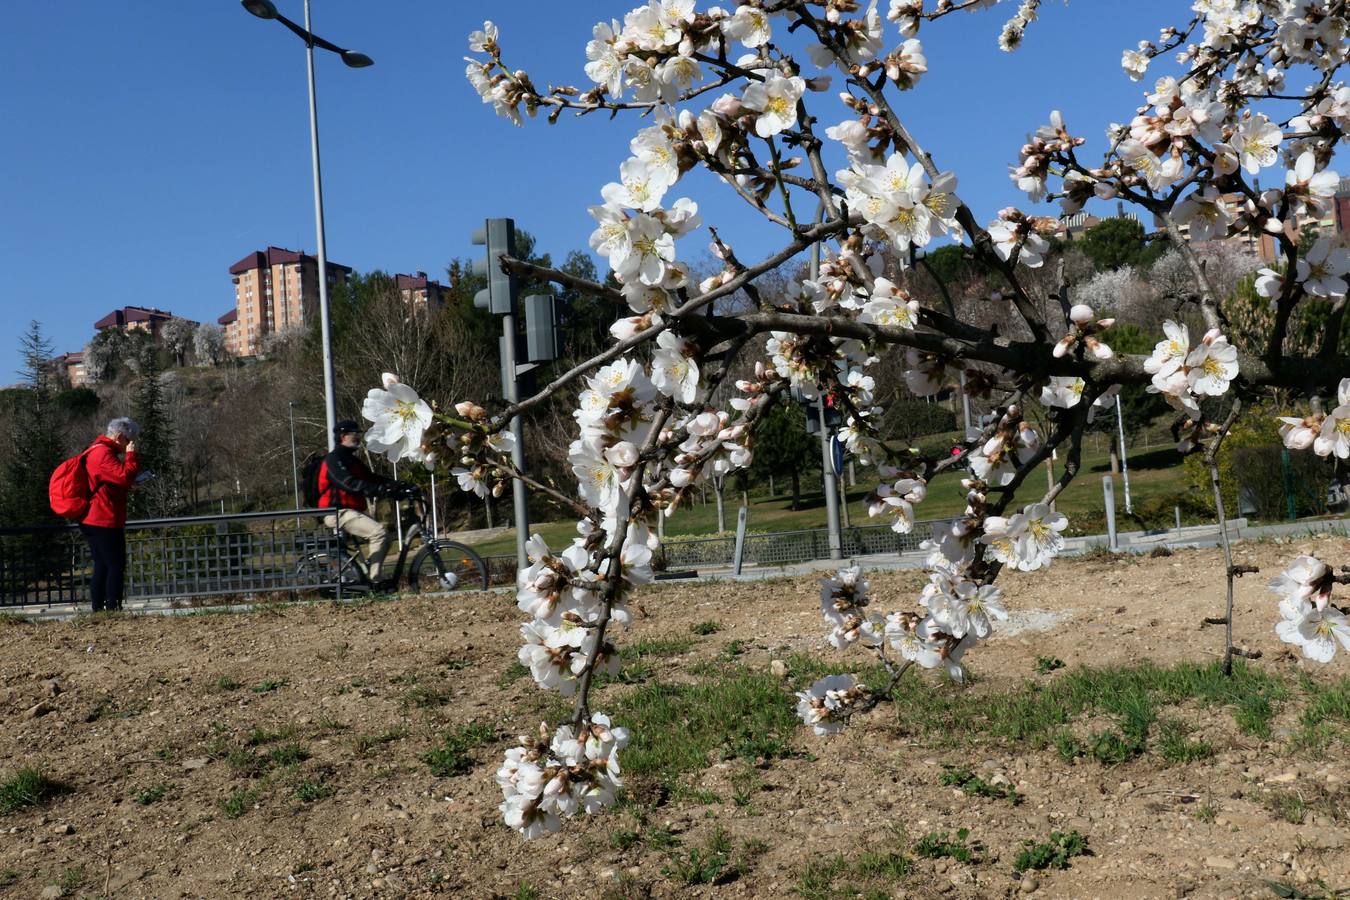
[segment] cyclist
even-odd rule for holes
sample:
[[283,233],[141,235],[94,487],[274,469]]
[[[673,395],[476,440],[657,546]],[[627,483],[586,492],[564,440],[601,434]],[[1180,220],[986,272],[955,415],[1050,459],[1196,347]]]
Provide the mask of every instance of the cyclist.
[[324,459],[318,474],[319,508],[334,509],[335,513],[324,517],[324,524],[330,528],[338,527],[359,542],[369,544],[366,556],[369,582],[377,588],[388,587],[380,578],[383,562],[389,546],[389,535],[385,526],[368,514],[368,498],[386,497],[396,499],[412,498],[420,494],[420,489],[410,483],[392,480],[372,473],[356,454],[361,444],[361,428],[355,420],[341,420],[334,427],[336,446]]

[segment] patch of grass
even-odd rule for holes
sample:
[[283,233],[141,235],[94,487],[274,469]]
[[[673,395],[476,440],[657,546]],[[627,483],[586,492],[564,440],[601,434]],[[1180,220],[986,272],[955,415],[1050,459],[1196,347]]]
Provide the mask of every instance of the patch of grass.
[[709,885],[724,884],[736,879],[742,873],[741,862],[732,858],[732,842],[726,830],[718,826],[708,837],[703,848],[694,848],[684,853],[673,855],[669,866],[662,869],[662,873],[686,886],[705,884]]
[[1060,729],[1053,737],[1052,742],[1060,758],[1066,762],[1071,762],[1084,754],[1083,747],[1074,734],[1069,729]]
[[269,767],[266,757],[252,750],[244,748],[235,748],[228,753],[225,760],[229,766],[236,774],[250,778],[256,778],[266,773]]
[[512,896],[512,900],[539,900],[541,895],[537,889],[531,884],[527,882],[523,882],[518,886],[516,891]]
[[468,723],[443,732],[441,745],[421,754],[420,759],[427,764],[432,774],[438,777],[451,777],[468,773],[477,763],[470,751],[479,746],[493,742],[497,736],[496,730],[486,723]]
[[765,783],[756,769],[748,767],[732,775],[730,779],[732,786],[732,799],[734,804],[739,807],[748,807],[754,794],[763,788]]
[[743,639],[733,639],[722,649],[721,654],[724,659],[729,660],[733,660],[747,650],[750,642]]
[[1123,736],[1115,730],[1107,730],[1095,734],[1088,749],[1088,755],[1103,765],[1118,765],[1129,761],[1142,752],[1143,748],[1139,742]]
[[438,707],[448,703],[452,696],[452,691],[442,686],[419,684],[405,692],[401,699],[401,703],[404,707],[427,708]]
[[968,796],[978,796],[1010,801],[1015,806],[1023,799],[1010,785],[990,783],[977,776],[969,769],[948,767],[939,780],[942,785],[955,787]]
[[1211,744],[1202,740],[1192,740],[1189,736],[1192,730],[1186,723],[1175,719],[1165,719],[1159,725],[1158,748],[1164,759],[1171,763],[1179,764],[1192,762],[1212,757],[1215,751]]
[[246,746],[255,747],[284,740],[288,740],[296,736],[297,730],[294,725],[287,725],[275,731],[271,731],[257,727],[251,731],[245,740]]
[[611,833],[609,840],[609,845],[621,851],[626,851],[637,845],[641,842],[641,836],[638,831],[626,829],[619,829]]
[[1309,782],[1288,790],[1265,790],[1258,799],[1261,804],[1292,824],[1302,824],[1310,813],[1320,814],[1337,823],[1350,822],[1350,790],[1331,790],[1321,783]]
[[636,658],[631,660],[625,660],[621,665],[618,673],[614,676],[604,672],[596,674],[593,680],[593,684],[598,687],[616,683],[630,685],[641,684],[651,679],[656,673],[654,667],[643,659]]
[[49,777],[39,769],[30,767],[19,770],[15,775],[0,784],[0,813],[9,813],[28,808],[44,805],[49,801],[67,790],[65,785]]
[[296,786],[293,793],[295,798],[303,803],[312,803],[330,796],[334,793],[334,789],[320,781],[307,779],[300,782]]
[[317,728],[323,731],[330,732],[335,732],[345,730],[348,726],[328,714],[324,714],[319,716],[315,723]]
[[252,692],[259,694],[263,694],[273,692],[286,685],[287,679],[280,679],[278,680],[266,680],[251,688]]
[[367,755],[376,749],[384,745],[401,739],[407,736],[409,730],[404,726],[395,726],[379,733],[365,733],[357,736],[355,742],[355,749],[358,755]]
[[691,633],[702,636],[707,636],[716,633],[721,630],[721,624],[714,620],[710,620],[692,624],[689,627]]
[[16,870],[12,868],[0,869],[0,887],[5,887],[16,883],[21,879],[21,874]]
[[241,817],[250,809],[257,800],[258,792],[252,788],[241,788],[235,790],[223,800],[219,804],[221,811],[227,818],[234,819]]
[[214,689],[220,692],[227,692],[239,689],[242,685],[240,682],[230,676],[222,675],[214,682]]
[[133,795],[133,799],[139,804],[145,806],[151,805],[159,801],[164,798],[173,786],[169,784],[162,783],[139,789]]
[[840,855],[822,858],[816,857],[808,858],[800,872],[794,892],[806,900],[833,900],[837,895],[834,889],[834,880],[848,870],[848,860]]
[[510,686],[522,678],[530,676],[530,669],[517,661],[515,661],[499,676],[495,683],[498,688],[505,688]]
[[85,885],[88,879],[82,863],[63,869],[58,884],[64,892],[75,892]]
[[1035,670],[1038,675],[1047,675],[1056,670],[1064,668],[1066,664],[1062,660],[1057,657],[1041,655],[1037,657],[1035,665]]
[[310,755],[308,749],[300,744],[292,742],[277,746],[268,752],[267,757],[268,761],[274,765],[283,766],[295,765],[308,759]]
[[1069,832],[1052,832],[1046,842],[1025,841],[1014,862],[1014,869],[1019,872],[1031,869],[1039,870],[1050,869],[1067,869],[1071,858],[1090,854],[1086,840],[1077,830]]
[[913,845],[913,852],[921,857],[931,859],[950,858],[965,863],[976,863],[982,860],[984,848],[979,841],[967,842],[971,831],[967,828],[959,828],[952,838],[947,831],[936,831],[930,832]]
[[714,756],[752,761],[784,757],[790,753],[789,740],[798,723],[790,696],[783,689],[779,680],[766,673],[735,669],[693,684],[651,683],[640,686],[619,699],[615,720],[623,722],[632,730],[633,740],[624,752],[624,772],[635,776],[648,775],[673,782],[679,775],[704,768]]
[[913,868],[913,862],[909,857],[900,852],[867,851],[859,855],[853,869],[858,875],[866,877],[878,877],[893,881],[898,881],[909,875]]
[[1196,820],[1205,823],[1213,823],[1217,816],[1218,810],[1213,804],[1205,803],[1196,809],[1194,816]]

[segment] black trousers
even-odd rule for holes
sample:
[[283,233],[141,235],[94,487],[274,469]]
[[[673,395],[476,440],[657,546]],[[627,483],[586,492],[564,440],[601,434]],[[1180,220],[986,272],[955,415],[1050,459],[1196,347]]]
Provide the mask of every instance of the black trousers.
[[122,609],[126,560],[125,530],[121,528],[104,527],[81,524],[79,528],[89,544],[93,561],[93,574],[90,590],[93,612]]

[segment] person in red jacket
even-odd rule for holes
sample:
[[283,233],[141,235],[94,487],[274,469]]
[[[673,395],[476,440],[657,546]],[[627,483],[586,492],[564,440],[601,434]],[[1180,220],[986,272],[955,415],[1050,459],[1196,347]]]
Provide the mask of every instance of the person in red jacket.
[[136,455],[135,440],[141,429],[131,418],[119,417],[109,422],[105,435],[97,438],[87,452],[85,460],[91,498],[89,511],[78,526],[89,545],[93,562],[93,574],[90,592],[93,611],[120,610],[122,606],[126,560],[125,529],[128,493],[136,484],[141,468]]

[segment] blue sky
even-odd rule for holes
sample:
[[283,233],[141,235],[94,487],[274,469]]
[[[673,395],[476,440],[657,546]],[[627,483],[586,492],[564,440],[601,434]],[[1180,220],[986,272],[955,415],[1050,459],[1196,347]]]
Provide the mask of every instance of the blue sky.
[[[233,0],[167,4],[157,0],[70,0],[10,5],[0,107],[6,138],[0,145],[0,257],[8,274],[0,293],[0,385],[14,380],[17,335],[30,318],[40,319],[59,352],[82,348],[100,315],[123,304],[155,306],[210,321],[234,305],[227,266],[268,243],[312,252],[315,247],[303,44],[276,23],[257,20]],[[511,216],[557,258],[586,245],[601,184],[614,179],[638,121],[594,116],[515,128],[483,106],[463,76],[466,34],[480,25],[485,4],[423,0],[374,4],[355,0],[314,0],[315,32],[374,57],[374,68],[349,71],[331,53],[316,54],[329,258],[361,270],[442,273],[450,258],[474,254],[467,236],[487,216]],[[940,166],[958,173],[962,196],[985,221],[1004,205],[1026,203],[1005,175],[1025,135],[1059,107],[1071,128],[1099,145],[1107,122],[1128,120],[1152,78],[1134,85],[1119,70],[1120,50],[1186,17],[1190,0],[1131,0],[1128,22],[1118,3],[1046,3],[1019,53],[1003,54],[994,41],[1013,4],[947,18],[921,32],[931,71],[897,107]],[[511,66],[530,70],[536,82],[584,84],[584,48],[594,21],[621,17],[633,2],[491,3]],[[768,252],[784,239],[727,191],[695,177],[670,196],[690,195],[746,261]],[[822,94],[816,108],[825,125],[844,119],[844,108]],[[681,257],[695,259],[707,252],[705,230],[681,242]],[[302,20],[302,0],[277,0],[281,13]]]

